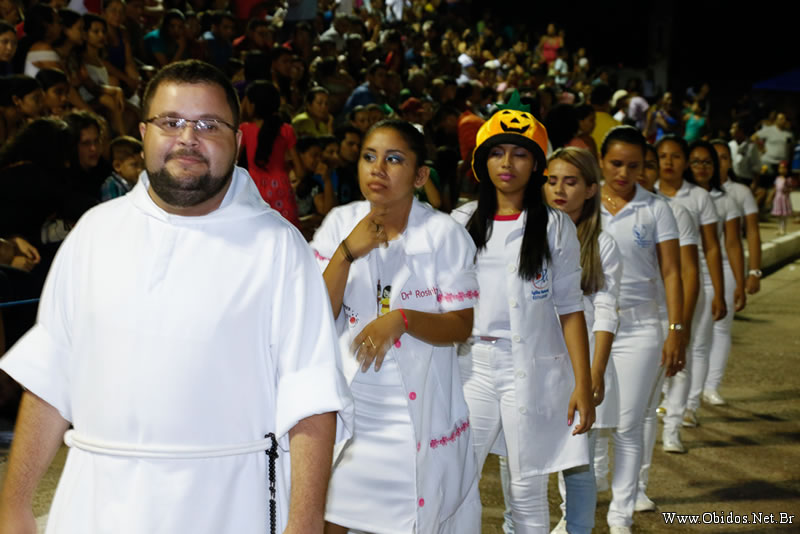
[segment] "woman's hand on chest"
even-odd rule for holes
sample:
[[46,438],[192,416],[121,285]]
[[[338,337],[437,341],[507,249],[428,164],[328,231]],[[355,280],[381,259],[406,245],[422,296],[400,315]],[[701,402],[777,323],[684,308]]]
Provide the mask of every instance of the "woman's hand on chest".
[[377,318],[364,327],[352,342],[350,349],[361,365],[362,372],[367,372],[374,362],[375,372],[379,370],[386,354],[392,346],[397,343],[402,335],[406,331],[405,322],[400,311],[394,310]]

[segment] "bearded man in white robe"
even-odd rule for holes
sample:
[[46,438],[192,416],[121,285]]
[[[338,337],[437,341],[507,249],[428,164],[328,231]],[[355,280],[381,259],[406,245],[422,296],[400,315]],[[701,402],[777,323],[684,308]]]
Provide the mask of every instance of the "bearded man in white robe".
[[[0,532],[36,532],[31,505],[35,488],[64,439],[71,448],[49,515],[47,533],[209,533],[322,532],[324,503],[334,444],[352,429],[352,403],[339,368],[336,337],[324,283],[310,251],[299,232],[264,203],[247,172],[234,166],[241,138],[238,99],[228,79],[217,69],[197,60],[170,64],[156,75],[145,92],[141,128],[146,168],[133,192],[88,211],[65,240],[52,267],[42,295],[37,323],[0,361],[0,367],[26,388],[19,414],[5,483],[0,496]],[[267,449],[278,453],[273,467]]]

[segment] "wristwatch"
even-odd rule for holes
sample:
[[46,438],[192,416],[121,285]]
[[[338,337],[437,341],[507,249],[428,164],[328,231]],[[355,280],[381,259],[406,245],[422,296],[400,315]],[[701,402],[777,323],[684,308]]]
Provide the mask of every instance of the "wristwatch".
[[683,329],[683,325],[679,323],[671,323],[669,326],[669,330],[673,331],[682,331]]
[[748,273],[749,276],[754,276],[758,278],[761,278],[763,274],[761,270],[759,269],[750,269]]

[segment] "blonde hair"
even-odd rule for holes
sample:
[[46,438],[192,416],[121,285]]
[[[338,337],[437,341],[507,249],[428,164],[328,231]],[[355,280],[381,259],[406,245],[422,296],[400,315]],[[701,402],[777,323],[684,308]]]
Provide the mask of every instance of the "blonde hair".
[[[578,238],[580,243],[581,287],[585,295],[591,295],[604,287],[604,278],[599,250],[598,238],[601,231],[600,206],[600,195],[596,193],[593,197],[585,200],[576,225]],[[573,147],[566,147],[557,149],[548,159],[548,163],[558,159],[570,164],[577,168],[586,186],[590,187],[594,184],[599,188],[599,180],[602,175],[595,156],[590,152],[584,149]]]

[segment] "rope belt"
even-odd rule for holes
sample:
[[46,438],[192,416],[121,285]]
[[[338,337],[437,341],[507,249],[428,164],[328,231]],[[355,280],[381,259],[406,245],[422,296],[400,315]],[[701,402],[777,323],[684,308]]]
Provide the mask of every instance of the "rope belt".
[[76,448],[89,452],[116,456],[155,459],[198,459],[240,455],[264,451],[268,457],[269,517],[271,534],[276,534],[276,519],[277,511],[276,496],[276,468],[275,464],[278,457],[278,444],[274,433],[267,434],[263,439],[231,445],[193,446],[176,446],[144,445],[110,441],[92,438],[82,435],[74,430],[68,430],[64,436],[64,441],[67,446]]

